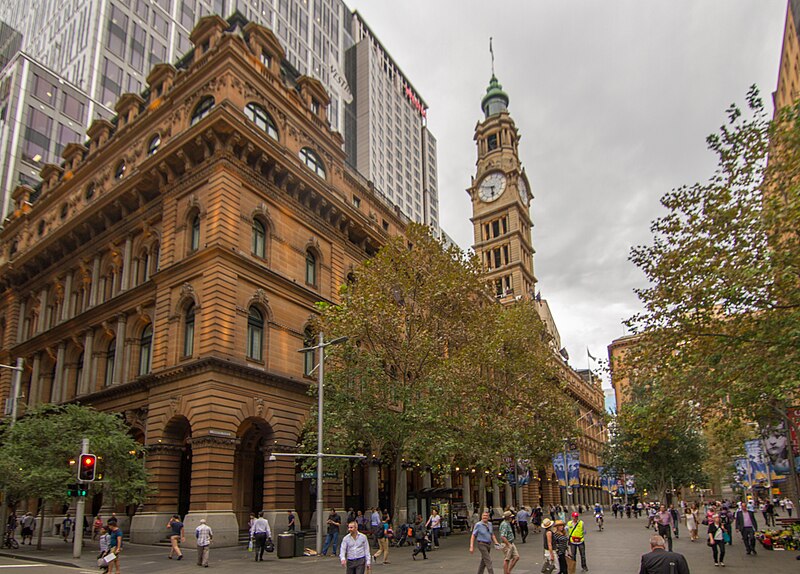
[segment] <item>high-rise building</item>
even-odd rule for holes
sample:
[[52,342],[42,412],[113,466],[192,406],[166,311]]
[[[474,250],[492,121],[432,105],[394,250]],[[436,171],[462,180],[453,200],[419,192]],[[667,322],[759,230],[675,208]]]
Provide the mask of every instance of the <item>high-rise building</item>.
[[[190,49],[189,35],[199,18],[211,14],[227,16],[237,11],[251,21],[270,28],[282,43],[287,62],[300,74],[318,78],[330,96],[327,118],[332,129],[355,139],[347,143],[348,161],[373,183],[377,190],[413,220],[431,225],[438,233],[438,196],[436,184],[436,142],[424,122],[426,104],[359,15],[350,11],[342,0],[75,0],[68,3],[55,0],[31,0],[22,4],[17,0],[0,0],[0,20],[22,33],[21,49],[32,59],[81,93],[85,110],[84,131],[95,118],[114,116],[114,104],[123,93],[141,93],[152,65],[163,62],[173,63]],[[16,147],[7,142],[6,160],[0,170],[3,194],[7,197],[19,182],[18,175],[32,170],[19,168],[25,131],[29,128],[26,117],[20,118]],[[356,76],[344,73],[347,52],[354,52],[353,61],[367,73]],[[61,159],[52,152],[44,154],[34,168],[40,168],[46,163],[60,163]],[[345,115],[355,117],[352,130],[345,130]],[[55,141],[59,136],[52,132],[48,139]],[[355,91],[364,95],[354,99]],[[17,106],[26,109],[27,101]]]

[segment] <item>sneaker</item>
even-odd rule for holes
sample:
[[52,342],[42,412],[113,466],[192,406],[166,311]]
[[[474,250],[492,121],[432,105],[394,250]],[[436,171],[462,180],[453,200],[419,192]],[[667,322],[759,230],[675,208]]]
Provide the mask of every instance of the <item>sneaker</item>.
[[724,567],[725,567],[725,565],[722,561],[721,563],[720,561],[719,566]]
[[184,555],[179,555],[177,558],[178,561],[182,560],[183,556]]

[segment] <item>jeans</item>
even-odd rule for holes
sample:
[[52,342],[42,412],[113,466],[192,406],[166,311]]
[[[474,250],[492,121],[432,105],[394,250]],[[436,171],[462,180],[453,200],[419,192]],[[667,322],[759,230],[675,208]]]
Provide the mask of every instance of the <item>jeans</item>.
[[745,547],[747,554],[749,554],[752,552],[756,552],[755,541],[754,529],[751,527],[742,527],[741,532],[742,537]]
[[585,550],[585,543],[573,544],[575,543],[570,542],[569,545],[570,550],[569,551],[572,558],[577,561],[577,551],[579,551],[581,560],[581,566],[583,570],[588,570],[587,566]]
[[266,531],[262,533],[255,533],[253,536],[254,541],[254,545],[255,561],[263,560],[263,555],[265,551],[265,547],[267,539]]
[[330,546],[332,549],[332,555],[336,556],[338,552],[338,542],[339,534],[338,530],[336,531],[327,533],[322,550],[322,555],[327,555],[327,551]]
[[714,560],[715,563],[724,562],[724,560],[726,545],[723,540],[718,540],[711,546]]
[[673,546],[672,537],[672,531],[669,524],[664,525],[659,523],[657,525],[658,530],[658,534],[662,536],[666,540],[668,544],[668,551],[672,551]]
[[522,542],[525,543],[529,532],[528,528],[528,524],[527,521],[520,521],[518,523],[521,539],[522,537]]
[[438,548],[439,546],[439,538],[441,527],[436,527],[438,528],[432,528],[431,533],[432,531],[432,543],[434,547]]

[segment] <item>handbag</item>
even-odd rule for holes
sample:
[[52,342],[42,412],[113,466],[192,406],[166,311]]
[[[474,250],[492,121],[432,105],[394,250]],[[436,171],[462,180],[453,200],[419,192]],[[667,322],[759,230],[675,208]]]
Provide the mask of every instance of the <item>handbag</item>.
[[731,537],[729,533],[727,532],[723,532],[723,542],[726,544],[731,544]]
[[266,542],[265,549],[268,553],[272,553],[274,551],[275,547],[271,538],[272,537],[268,538]]
[[110,552],[104,556],[101,560],[106,564],[109,564],[116,559],[116,555],[114,552]]
[[546,559],[542,567],[541,572],[543,574],[551,574],[555,569],[555,564],[551,561]]
[[249,551],[247,552],[252,552],[254,547],[254,542],[252,538],[249,541],[247,550]]
[[567,566],[567,573],[570,574],[574,574],[576,570],[576,561],[568,552],[566,556]]

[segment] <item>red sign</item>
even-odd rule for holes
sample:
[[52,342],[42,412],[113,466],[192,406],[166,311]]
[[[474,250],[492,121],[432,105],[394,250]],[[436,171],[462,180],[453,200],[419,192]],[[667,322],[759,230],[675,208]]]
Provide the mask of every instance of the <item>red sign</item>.
[[426,118],[426,109],[424,105],[412,90],[409,86],[405,86],[405,94],[407,98],[418,111],[422,117]]
[[796,406],[794,407],[790,407],[787,411],[788,418],[794,423],[794,426],[790,425],[791,444],[794,451],[795,456],[797,456],[800,449],[800,443],[798,443],[798,437],[795,430],[795,426],[800,426],[800,406]]

